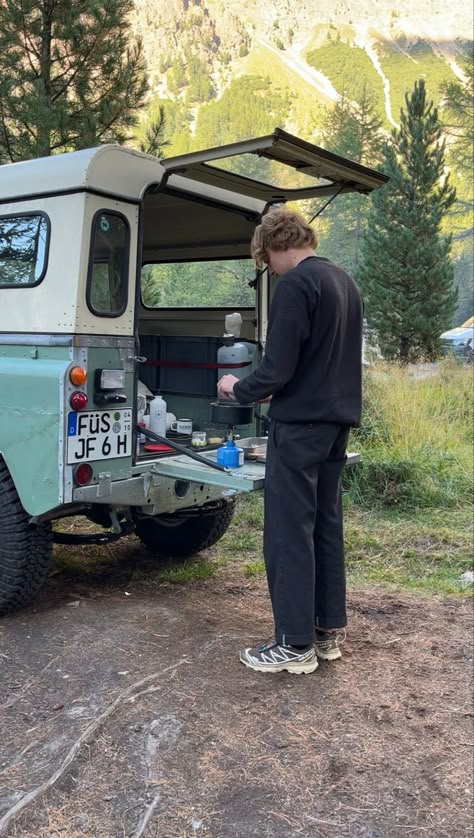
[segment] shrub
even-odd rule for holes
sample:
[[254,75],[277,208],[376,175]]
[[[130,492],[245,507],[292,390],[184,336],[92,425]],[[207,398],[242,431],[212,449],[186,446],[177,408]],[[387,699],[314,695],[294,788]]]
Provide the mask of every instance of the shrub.
[[346,470],[344,477],[344,484],[353,502],[368,506],[381,505],[410,509],[425,507],[455,506],[466,502],[472,491],[472,376],[470,370],[450,361],[445,361],[429,370],[430,374],[425,377],[420,376],[421,368],[402,369],[396,365],[380,364],[370,368],[366,373],[364,387],[364,409],[361,427],[352,433],[350,450],[361,452],[362,464]]

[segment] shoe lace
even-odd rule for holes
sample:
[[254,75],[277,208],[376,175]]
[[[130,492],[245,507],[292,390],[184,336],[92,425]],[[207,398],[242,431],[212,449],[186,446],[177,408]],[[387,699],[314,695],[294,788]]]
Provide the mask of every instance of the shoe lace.
[[324,640],[317,640],[316,638],[316,643],[323,648],[332,646],[334,644],[338,647],[344,643],[346,639],[346,629],[344,628],[335,632],[331,632],[331,637]]
[[259,653],[265,652],[268,651],[273,648],[277,645],[275,638],[274,637],[270,639],[261,644],[258,649]]

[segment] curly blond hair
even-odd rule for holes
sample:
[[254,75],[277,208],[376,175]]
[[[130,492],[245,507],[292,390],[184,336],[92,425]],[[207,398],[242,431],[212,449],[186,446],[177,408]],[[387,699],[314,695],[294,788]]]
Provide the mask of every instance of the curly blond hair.
[[267,250],[284,251],[293,248],[317,247],[317,237],[315,232],[301,215],[284,207],[273,208],[262,218],[261,222],[256,228],[251,243],[251,254],[258,267],[268,262]]

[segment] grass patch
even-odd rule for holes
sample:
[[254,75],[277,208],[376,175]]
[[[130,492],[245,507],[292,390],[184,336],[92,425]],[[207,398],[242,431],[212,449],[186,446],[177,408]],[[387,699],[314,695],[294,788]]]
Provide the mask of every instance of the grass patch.
[[71,547],[61,545],[61,548],[55,547],[54,552],[54,570],[72,574],[78,577],[96,577],[105,576],[113,572],[117,569],[117,562],[114,556],[103,545],[91,546],[84,549],[71,546]]
[[455,510],[425,509],[417,513],[407,514],[389,510],[366,511],[351,505],[345,512],[345,536],[347,565],[349,584],[369,584],[373,583],[437,594],[469,593],[459,582],[460,575],[472,567],[472,515],[469,507],[459,508]]
[[216,575],[218,568],[218,562],[212,562],[204,558],[199,559],[178,564],[171,564],[168,566],[158,568],[156,575],[158,581],[173,584],[182,584],[205,580],[210,578]]
[[472,494],[473,458],[471,435],[472,431],[472,371],[468,368],[447,360],[433,368],[426,377],[416,377],[420,371],[386,364],[375,365],[367,371],[364,389],[364,412],[361,427],[352,433],[351,448],[362,453],[362,463],[346,471],[344,481],[351,502],[368,507],[394,507],[415,512],[421,508],[438,508],[463,506],[470,502]]
[[[450,594],[469,595],[470,591],[459,582],[459,576],[472,567],[472,517],[470,508],[466,506],[454,509],[422,509],[415,513],[386,509],[367,510],[351,503],[345,496],[345,537],[348,583],[362,586],[372,584],[433,594]],[[258,556],[249,558],[243,557],[237,547],[230,553],[225,553],[225,562],[243,558],[242,573],[246,578],[256,578],[265,576],[265,566],[261,555],[262,543],[259,535]],[[233,525],[226,537],[232,543],[235,536]],[[242,513],[247,509],[253,514],[252,504],[247,500]],[[252,495],[253,504],[260,506],[261,500]],[[215,549],[220,556],[223,549],[221,541]],[[239,530],[246,526],[243,520],[239,524]]]
[[246,577],[253,577],[262,576],[265,572],[265,565],[263,559],[261,560],[257,560],[245,563],[243,567],[243,572]]

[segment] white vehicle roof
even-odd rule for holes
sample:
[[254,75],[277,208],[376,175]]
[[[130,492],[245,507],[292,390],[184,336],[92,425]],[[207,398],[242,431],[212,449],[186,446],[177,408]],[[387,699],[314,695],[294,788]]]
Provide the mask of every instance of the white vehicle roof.
[[[41,196],[66,194],[85,190],[128,199],[136,202],[140,201],[150,184],[161,182],[166,170],[157,158],[126,147],[115,145],[105,145],[94,148],[4,165],[0,167],[0,202],[4,203]],[[214,198],[218,197],[255,212],[261,212],[265,205],[262,201],[228,192],[211,186],[207,186],[173,174],[169,180],[170,185],[189,192]]]

